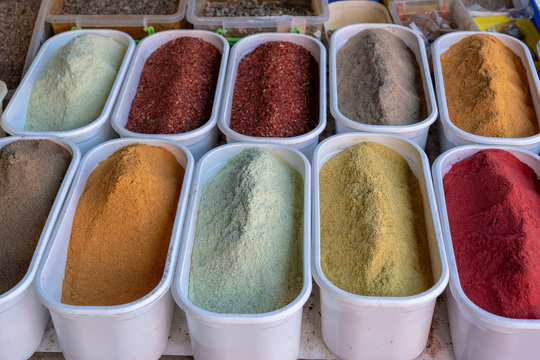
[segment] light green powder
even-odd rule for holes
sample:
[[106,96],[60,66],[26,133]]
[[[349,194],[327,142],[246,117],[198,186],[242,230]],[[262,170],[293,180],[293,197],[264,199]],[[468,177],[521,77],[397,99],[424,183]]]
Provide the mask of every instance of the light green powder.
[[85,34],[75,38],[53,53],[43,70],[34,83],[29,104],[25,130],[36,131],[58,131],[71,130],[84,126],[97,119],[102,111],[126,51],[126,46],[109,37],[90,34]]
[[286,305],[296,298],[301,290],[303,282],[302,240],[303,234],[303,182],[299,173],[267,150],[253,148],[245,150],[233,158],[215,175],[206,182],[202,193],[192,256],[188,298],[196,305],[206,310],[221,313],[260,313],[273,311]]

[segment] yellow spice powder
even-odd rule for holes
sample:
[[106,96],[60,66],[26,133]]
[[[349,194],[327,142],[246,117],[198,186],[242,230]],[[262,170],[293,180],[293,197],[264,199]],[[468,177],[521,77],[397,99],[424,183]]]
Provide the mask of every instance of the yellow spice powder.
[[121,148],[99,164],[89,177],[76,209],[68,251],[65,275],[62,291],[62,302],[71,305],[104,306],[124,304],[138,299],[144,296],[157,286],[163,275],[184,171],[172,153],[164,148],[138,144]]
[[321,242],[321,265],[324,274],[334,285],[351,293],[368,296],[408,296],[417,294],[427,290],[433,285],[421,190],[417,179],[402,156],[386,146],[370,142],[364,142],[350,147],[333,157],[324,164],[320,172],[319,179]]

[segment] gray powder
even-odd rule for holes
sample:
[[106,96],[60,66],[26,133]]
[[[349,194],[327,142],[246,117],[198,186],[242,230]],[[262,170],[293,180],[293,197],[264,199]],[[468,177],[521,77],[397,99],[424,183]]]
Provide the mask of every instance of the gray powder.
[[382,29],[366,29],[353,37],[337,52],[337,72],[338,106],[340,112],[348,118],[360,123],[382,125],[408,125],[424,120],[427,114],[420,69],[413,53],[403,41],[396,36]]
[[206,182],[202,192],[191,263],[188,298],[196,305],[206,310],[221,313],[263,313],[279,309],[294,300],[301,291],[303,280],[302,244],[303,186],[300,174],[267,150],[257,149],[247,149],[228,161],[220,171]]

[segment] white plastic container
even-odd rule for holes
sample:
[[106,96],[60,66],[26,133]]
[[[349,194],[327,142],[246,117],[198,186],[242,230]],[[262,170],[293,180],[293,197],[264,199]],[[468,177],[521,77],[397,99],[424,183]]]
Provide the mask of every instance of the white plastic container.
[[[436,299],[446,287],[448,280],[448,269],[443,245],[438,213],[429,170],[429,165],[427,157],[417,144],[397,136],[365,133],[350,133],[332,136],[321,143],[315,151],[313,158],[313,249],[312,270],[314,278],[320,288],[322,327],[323,338],[326,345],[334,354],[343,359],[391,360],[416,358],[425,348],[429,333]],[[320,244],[319,173],[324,163],[341,151],[353,145],[365,141],[375,142],[389,147],[403,156],[418,179],[423,199],[426,226],[433,277],[436,282],[429,290],[417,295],[405,297],[374,297],[357,295],[342,290],[330,282],[321,269]]]
[[354,0],[350,0],[348,1],[335,1],[328,4],[330,16],[328,21],[324,24],[324,28],[327,39],[329,39],[330,35],[329,33],[348,25],[359,23],[392,23],[392,19],[386,8],[383,4],[374,1]]
[[[230,59],[228,66],[222,103],[221,115],[217,122],[220,129],[226,137],[227,143],[236,142],[244,142],[271,143],[290,146],[300,151],[309,158],[317,145],[319,136],[326,126],[326,51],[322,43],[314,38],[306,35],[285,33],[262,33],[248,36],[240,40],[232,47]],[[311,131],[305,134],[298,136],[285,138],[269,137],[254,137],[241,134],[231,129],[230,124],[233,98],[236,81],[238,66],[243,57],[255,49],[261,44],[273,41],[285,41],[297,44],[307,49],[319,64],[319,124]]]
[[[166,346],[170,329],[174,305],[170,290],[173,279],[190,187],[194,161],[192,156],[185,147],[170,142],[157,139],[116,139],[97,146],[85,155],[77,172],[58,222],[51,237],[52,239],[36,276],[36,288],[40,300],[50,311],[54,326],[65,359],[90,360],[133,359],[156,359],[160,357]],[[74,306],[61,303],[62,282],[64,277],[67,254],[73,220],[79,199],[83,191],[88,177],[101,161],[107,158],[118,149],[134,143],[141,143],[165,148],[173,154],[185,170],[182,188],[175,217],[164,274],[159,284],[147,295],[135,301],[126,304],[114,306]]]
[[[197,164],[194,177],[185,229],[176,277],[172,292],[177,303],[186,313],[187,320],[194,357],[199,360],[210,360],[214,359],[227,360],[246,359],[275,360],[297,359],[300,349],[300,339],[302,315],[302,309],[310,294],[312,285],[310,267],[310,203],[310,166],[308,160],[299,152],[291,148],[272,144],[258,144],[236,143],[219,147],[206,154]],[[192,303],[188,298],[188,289],[191,258],[200,200],[204,184],[225,165],[228,160],[246,149],[255,147],[266,149],[277,155],[300,173],[304,181],[303,266],[303,289],[293,302],[278,310],[260,314],[220,314],[204,310]]]
[[473,303],[465,294],[460,284],[452,243],[443,184],[443,179],[454,164],[485,149],[494,148],[505,150],[511,153],[528,165],[540,176],[540,156],[514,147],[470,145],[457,147],[446,152],[439,156],[434,163],[432,168],[435,190],[442,226],[443,235],[450,271],[450,282],[447,292],[447,302],[451,335],[455,355],[457,360],[505,360],[509,359],[530,360],[538,359],[540,355],[540,320],[511,319],[495,315],[484,310]]
[[[126,76],[126,79],[119,94],[118,99],[112,114],[112,125],[115,131],[122,137],[159,138],[174,141],[186,146],[197,160],[205,153],[217,145],[219,131],[216,126],[222,94],[222,90],[226,72],[226,68],[229,52],[229,45],[225,38],[215,33],[199,30],[171,30],[157,33],[146,38],[138,44]],[[222,55],[211,116],[203,126],[191,131],[179,134],[143,134],[130,131],[125,128],[132,102],[137,90],[141,73],[149,56],[162,45],[179,37],[194,37],[210,43],[216,47]]]
[[48,139],[58,144],[70,152],[72,159],[53,203],[26,274],[18,284],[7,292],[0,295],[0,360],[8,360],[27,359],[35,352],[41,342],[49,316],[48,312],[39,301],[33,285],[37,270],[49,241],[50,236],[65,199],[79,163],[81,155],[79,149],[73,144],[62,140],[44,137],[8,137],[0,140],[0,148],[19,140],[29,140]]
[[487,144],[499,146],[513,146],[536,153],[540,152],[540,134],[523,138],[509,138],[487,137],[475,135],[460,129],[452,123],[450,119],[447,105],[440,57],[450,46],[471,35],[484,34],[497,37],[502,43],[513,51],[521,60],[526,70],[531,95],[539,124],[540,124],[540,83],[529,49],[520,41],[510,36],[498,33],[488,32],[457,32],[445,35],[434,42],[432,47],[434,74],[441,121],[440,132],[440,145],[442,152],[456,146],[475,144]]
[[[134,40],[126,34],[115,30],[78,30],[62,33],[52,37],[44,43],[11,100],[4,113],[1,126],[6,132],[12,135],[29,135],[55,137],[69,140],[78,145],[83,154],[96,145],[116,136],[109,122],[110,114],[119,91],[135,47]],[[34,82],[41,73],[51,56],[53,52],[65,45],[69,41],[83,34],[92,34],[111,37],[127,47],[124,58],[100,116],[95,120],[87,125],[77,129],[65,131],[52,131],[38,132],[25,130],[26,120],[31,93]]]
[[[374,132],[397,135],[404,137],[416,143],[424,150],[430,125],[437,119],[438,112],[437,109],[424,42],[420,36],[412,30],[400,25],[386,24],[356,24],[344,27],[336,31],[332,36],[330,42],[329,68],[330,90],[330,109],[332,114],[336,121],[336,133],[353,132]],[[415,56],[422,79],[423,89],[426,105],[427,117],[421,121],[415,124],[398,126],[388,125],[373,125],[360,123],[346,117],[338,108],[337,70],[336,59],[339,49],[346,44],[349,39],[362,31],[367,29],[382,29],[387,31],[400,38],[411,49]]]

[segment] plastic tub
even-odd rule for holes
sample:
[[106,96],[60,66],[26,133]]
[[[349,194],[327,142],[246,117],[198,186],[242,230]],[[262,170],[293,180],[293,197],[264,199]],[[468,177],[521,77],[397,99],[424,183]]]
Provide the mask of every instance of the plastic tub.
[[[21,77],[22,78],[29,68],[39,49],[41,45],[44,41],[46,36],[46,29],[44,24],[45,20],[47,1],[45,0],[30,0],[35,2],[39,1],[41,3],[36,20],[29,45],[25,62],[23,70]],[[15,91],[15,89],[9,89],[7,96],[7,99],[10,99]]]
[[[85,155],[77,172],[63,209],[36,277],[36,289],[41,302],[50,310],[53,323],[63,355],[68,359],[106,360],[111,359],[156,359],[160,357],[166,346],[170,329],[174,306],[174,302],[169,290],[172,283],[180,241],[193,168],[194,159],[185,147],[171,142],[157,139],[115,139],[95,147]],[[141,143],[165,148],[175,155],[185,172],[163,276],[159,284],[147,295],[135,301],[126,304],[114,306],[74,306],[61,303],[61,294],[72,224],[79,199],[84,189],[88,177],[100,162],[122,147],[136,143]]]
[[80,150],[73,144],[62,140],[44,137],[7,137],[0,140],[0,148],[19,140],[25,140],[48,139],[62,146],[71,153],[72,159],[57,194],[46,221],[27,272],[22,280],[14,287],[7,292],[0,295],[0,359],[4,360],[27,359],[35,352],[41,342],[49,316],[48,312],[39,301],[33,285],[37,270],[47,246],[51,234],[80,161]]
[[[326,126],[326,51],[321,42],[309,36],[297,34],[273,33],[266,33],[262,34],[257,34],[245,37],[233,46],[228,66],[221,111],[221,115],[217,122],[220,129],[226,137],[227,143],[238,142],[272,143],[290,146],[300,151],[309,158],[317,145],[319,136]],[[305,134],[298,136],[285,138],[267,137],[254,137],[241,134],[235,131],[230,128],[230,122],[234,89],[236,81],[238,66],[243,57],[262,44],[270,41],[285,41],[297,44],[307,49],[319,64],[319,73],[320,77],[319,88],[319,124],[311,131]]]
[[[302,309],[310,294],[312,285],[309,259],[310,255],[310,166],[308,160],[299,152],[291,148],[272,144],[258,144],[236,143],[219,147],[209,152],[198,162],[194,177],[185,229],[176,277],[172,290],[176,302],[186,313],[187,320],[194,357],[199,360],[214,359],[228,360],[245,359],[271,360],[276,359],[297,359],[300,349],[300,339],[302,315]],[[281,309],[261,314],[220,314],[204,310],[193,304],[188,298],[188,290],[191,256],[201,195],[205,182],[226,164],[227,160],[246,149],[255,147],[264,148],[279,156],[302,175],[304,182],[304,217],[303,232],[304,236],[303,251],[303,288],[295,300]]]
[[46,21],[52,25],[53,32],[56,34],[70,30],[73,28],[103,28],[119,30],[127,33],[135,39],[141,39],[148,35],[148,27],[153,27],[156,32],[166,30],[185,28],[187,24],[185,17],[187,0],[180,0],[177,11],[173,14],[165,15],[76,15],[72,14],[68,15],[64,15],[60,14],[63,6],[64,0],[48,0]]
[[470,145],[455,148],[448,151],[439,156],[434,163],[432,169],[436,195],[442,224],[443,234],[450,271],[450,283],[447,292],[447,301],[451,335],[454,350],[457,360],[501,360],[512,359],[529,360],[538,359],[539,354],[540,320],[512,319],[495,315],[483,310],[472,302],[465,294],[460,284],[452,243],[442,179],[454,164],[473,155],[482,149],[493,148],[505,150],[511,153],[528,165],[540,176],[540,157],[527,151],[505,146],[488,146]]
[[330,15],[329,19],[324,25],[325,34],[327,39],[329,39],[332,32],[342,27],[353,24],[360,23],[392,23],[392,19],[389,14],[385,6],[374,1],[350,0],[348,1],[337,1],[329,4],[329,11]]
[[537,74],[528,48],[520,41],[510,36],[497,33],[485,32],[455,32],[444,36],[440,38],[432,46],[433,58],[434,74],[441,121],[440,132],[440,147],[443,152],[453,147],[461,145],[478,144],[488,144],[500,146],[513,146],[537,153],[540,151],[540,134],[523,138],[507,138],[487,137],[475,135],[462,130],[453,124],[450,119],[447,105],[441,64],[440,57],[450,46],[471,35],[484,34],[497,37],[502,43],[513,51],[521,60],[526,70],[531,95],[539,124],[540,124],[540,82]]
[[[355,24],[337,30],[332,36],[330,43],[329,67],[330,89],[330,109],[332,114],[336,121],[336,132],[339,133],[360,131],[363,132],[375,132],[399,135],[408,139],[416,143],[423,149],[425,148],[430,125],[437,119],[438,114],[424,42],[420,36],[413,31],[403,26],[390,24]],[[383,29],[400,38],[411,49],[415,56],[421,74],[426,105],[427,113],[427,117],[421,121],[415,124],[398,126],[390,125],[373,125],[360,123],[348,118],[339,110],[338,106],[337,65],[337,54],[340,48],[345,45],[350,38],[367,29]]]
[[320,38],[322,34],[323,24],[328,20],[329,16],[328,3],[324,0],[306,0],[302,3],[311,3],[311,7],[317,14],[313,16],[292,16],[288,15],[276,16],[254,16],[232,17],[208,17],[202,16],[202,12],[206,4],[207,0],[188,0],[187,11],[187,20],[197,29],[216,31],[220,28],[225,36],[234,38],[243,37],[250,34],[266,32],[298,32],[303,34],[310,35]]
[[[446,287],[448,280],[448,269],[443,245],[438,213],[430,175],[428,159],[419,146],[412,142],[398,136],[363,133],[350,133],[332,136],[321,143],[315,151],[313,158],[313,251],[312,268],[313,276],[320,288],[322,327],[323,338],[326,345],[336,356],[346,359],[368,359],[373,360],[412,359],[417,357],[425,348],[429,333],[436,299]],[[436,282],[429,290],[417,295],[405,297],[374,297],[357,295],[342,290],[331,283],[323,273],[320,262],[319,174],[322,165],[333,156],[351,146],[365,141],[377,142],[389,147],[403,156],[418,179],[423,198],[426,225],[433,276]]]
[[[122,82],[135,47],[134,40],[127,34],[113,30],[79,30],[63,33],[55,36],[45,42],[12,98],[3,115],[1,126],[6,132],[12,135],[30,135],[56,137],[69,140],[77,144],[83,154],[97,144],[113,138],[115,134],[110,124],[109,119],[113,106],[121,86]],[[101,114],[97,119],[87,125],[77,129],[65,131],[54,131],[42,132],[28,131],[24,130],[33,83],[40,74],[54,51],[60,48],[78,35],[89,34],[108,36],[127,46],[126,53]]]
[[[196,30],[172,30],[155,34],[144,39],[138,45],[126,75],[126,79],[119,94],[117,102],[112,114],[112,125],[114,129],[121,137],[160,138],[177,142],[187,147],[193,155],[196,160],[208,151],[217,145],[219,131],[216,126],[229,51],[229,43],[221,36],[212,32]],[[141,73],[148,57],[160,46],[179,37],[192,37],[199,38],[214,45],[222,55],[211,117],[203,126],[191,131],[179,134],[141,134],[130,131],[125,128],[133,99],[137,89]]]

